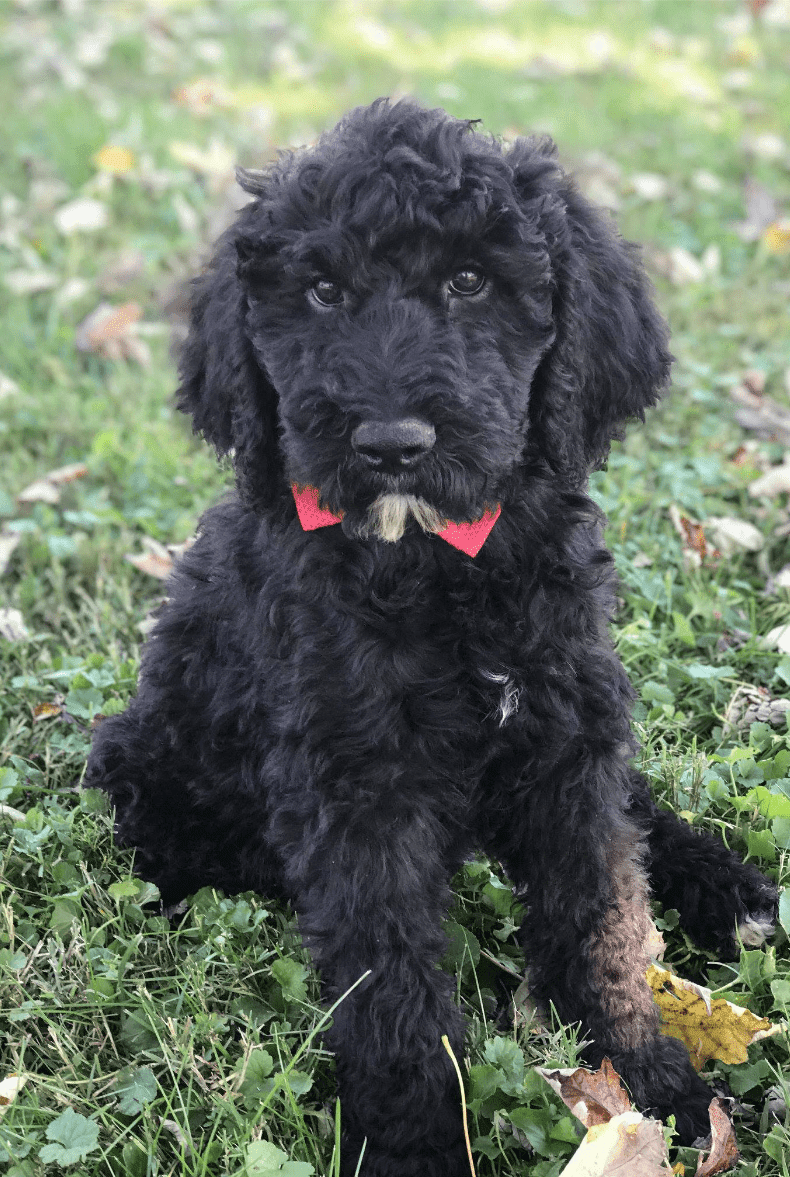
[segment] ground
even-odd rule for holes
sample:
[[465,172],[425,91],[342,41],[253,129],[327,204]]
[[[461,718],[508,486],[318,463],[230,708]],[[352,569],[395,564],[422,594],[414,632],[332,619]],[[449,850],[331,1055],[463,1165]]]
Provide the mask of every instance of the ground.
[[[592,197],[614,206],[626,236],[643,242],[677,354],[673,391],[644,428],[634,429],[594,483],[622,580],[617,647],[641,696],[635,718],[657,795],[697,826],[712,829],[782,883],[790,847],[790,742],[779,699],[790,696],[790,645],[770,633],[788,622],[788,492],[749,489],[790,447],[788,422],[769,421],[768,397],[790,412],[790,11],[787,4],[400,2],[87,4],[26,1],[0,10],[0,99],[13,116],[0,125],[0,520],[0,797],[3,827],[0,986],[4,1049],[0,1081],[12,1071],[30,1076],[0,1120],[0,1156],[9,1173],[156,1174],[329,1173],[337,1125],[330,1061],[321,1049],[316,985],[288,912],[259,898],[198,894],[176,931],[156,912],[128,857],[114,851],[101,797],[77,793],[94,715],[121,709],[133,688],[145,616],[161,597],[168,544],[181,544],[228,479],[173,410],[168,318],[179,289],[233,209],[232,163],[256,166],[282,146],[308,142],[347,107],[382,94],[408,93],[509,137],[535,130],[552,134]],[[532,1067],[575,1059],[572,1031],[535,1025],[520,998],[515,1026],[509,1011],[520,965],[513,933],[517,905],[494,863],[475,862],[457,878],[447,963],[459,968],[459,996],[471,1023],[464,1072],[479,1176],[559,1173],[580,1137],[578,1125]],[[741,1174],[778,1177],[787,1149],[788,1046],[782,1034],[752,1048],[747,1064],[707,1066],[740,1097]],[[661,918],[673,968],[777,1021],[787,1016],[790,994],[789,908],[772,948],[743,951],[739,967],[710,962]],[[72,463],[75,468],[18,497],[31,484]],[[85,320],[104,302],[115,317]]]

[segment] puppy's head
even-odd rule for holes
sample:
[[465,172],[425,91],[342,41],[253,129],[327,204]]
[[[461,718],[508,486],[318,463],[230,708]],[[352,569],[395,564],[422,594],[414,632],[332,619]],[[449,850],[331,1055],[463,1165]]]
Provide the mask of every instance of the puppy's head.
[[410,514],[429,531],[445,520],[470,520],[517,490],[521,470],[534,468],[581,486],[629,416],[641,417],[669,376],[666,328],[654,309],[638,259],[603,216],[588,205],[558,168],[548,140],[519,140],[508,152],[465,122],[411,104],[380,101],[352,112],[311,150],[285,157],[265,173],[241,173],[241,182],[254,198],[218,245],[213,261],[194,287],[191,329],[182,353],[180,407],[192,413],[195,426],[222,453],[232,451],[241,494],[259,510],[292,483],[316,486],[325,505],[345,513],[346,530],[394,539]]

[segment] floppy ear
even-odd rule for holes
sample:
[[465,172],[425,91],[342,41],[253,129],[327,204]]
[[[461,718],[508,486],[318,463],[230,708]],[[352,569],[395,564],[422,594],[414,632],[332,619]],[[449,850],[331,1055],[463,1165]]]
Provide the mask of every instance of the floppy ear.
[[177,408],[192,415],[194,431],[202,434],[215,448],[220,457],[231,452],[240,494],[250,506],[261,510],[270,505],[284,478],[277,442],[277,395],[268,377],[256,359],[246,330],[247,294],[239,276],[240,258],[247,241],[241,229],[247,220],[244,209],[237,222],[220,240],[207,270],[193,282],[189,332],[181,351],[179,365],[180,385],[177,395]]
[[644,410],[655,403],[668,382],[672,357],[668,349],[669,329],[654,305],[652,289],[635,246],[623,241],[607,214],[591,205],[556,165],[552,142],[521,140],[508,157],[528,216],[536,217],[549,248],[555,284],[553,310],[557,335],[535,375],[531,393],[529,450],[536,451],[580,482],[605,462],[612,439],[621,437],[628,418],[644,419]]

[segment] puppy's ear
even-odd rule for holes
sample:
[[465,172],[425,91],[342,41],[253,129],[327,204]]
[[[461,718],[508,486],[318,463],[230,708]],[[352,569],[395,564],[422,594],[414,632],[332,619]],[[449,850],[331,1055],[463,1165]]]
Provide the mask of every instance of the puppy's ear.
[[277,440],[277,395],[268,377],[256,360],[246,328],[247,294],[238,273],[247,247],[245,208],[236,225],[219,240],[212,262],[192,286],[189,332],[181,350],[179,365],[180,385],[177,395],[177,408],[192,415],[194,430],[209,440],[220,456],[232,453],[240,493],[249,505],[261,510],[270,504],[283,479]]
[[668,349],[669,329],[654,305],[652,289],[635,246],[622,240],[607,213],[592,206],[557,166],[551,141],[521,140],[508,157],[527,212],[538,224],[548,244],[555,286],[552,304],[557,336],[535,376],[531,397],[532,447],[579,481],[605,462],[612,439],[621,437],[628,418],[644,419],[644,410],[655,403],[668,382],[672,357]]

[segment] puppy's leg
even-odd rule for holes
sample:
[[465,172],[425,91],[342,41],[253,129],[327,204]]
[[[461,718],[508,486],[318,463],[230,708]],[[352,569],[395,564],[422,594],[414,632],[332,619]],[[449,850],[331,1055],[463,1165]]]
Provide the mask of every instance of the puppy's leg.
[[683,927],[696,942],[715,951],[719,959],[731,959],[738,954],[741,942],[748,947],[759,945],[772,933],[777,918],[778,892],[775,885],[750,864],[745,864],[717,838],[695,830],[672,813],[658,808],[651,797],[647,783],[640,774],[634,773],[630,813],[646,835],[646,868],[651,891],[664,905],[678,910]]
[[243,787],[244,777],[252,772],[242,748],[231,758],[214,748],[205,734],[210,725],[198,711],[186,708],[179,714],[171,696],[142,683],[140,693],[125,713],[105,719],[97,728],[83,787],[105,789],[115,807],[115,833],[118,844],[135,848],[135,872],[158,886],[164,906],[169,906],[203,886],[216,886],[229,893],[253,888],[271,897],[281,894],[282,886],[274,856],[267,852],[262,842],[266,819],[265,797]]
[[457,1081],[440,1038],[446,1033],[458,1058],[463,1050],[462,1017],[452,1001],[452,980],[436,966],[445,944],[440,924],[450,898],[441,849],[441,834],[434,816],[416,811],[394,813],[385,799],[367,806],[323,806],[309,820],[310,839],[280,847],[305,940],[320,972],[327,1001],[334,1002],[369,970],[369,975],[346,996],[334,1014],[328,1041],[335,1052],[343,1129],[342,1173],[354,1175],[362,1145],[366,1140],[362,1177],[466,1177],[468,1166],[462,1144],[461,1104]]
[[636,1105],[664,1120],[674,1113],[680,1138],[688,1143],[709,1131],[707,1110],[712,1094],[693,1069],[684,1045],[659,1033],[659,1016],[645,977],[649,920],[646,883],[641,866],[640,831],[614,806],[600,802],[607,792],[588,779],[557,790],[535,788],[527,793],[518,827],[509,829],[504,846],[497,840],[505,866],[517,885],[525,887],[528,910],[522,929],[531,992],[547,1009],[553,1004],[563,1022],[581,1022],[583,1036],[591,1040],[585,1056],[595,1066],[607,1055],[626,1083]]

